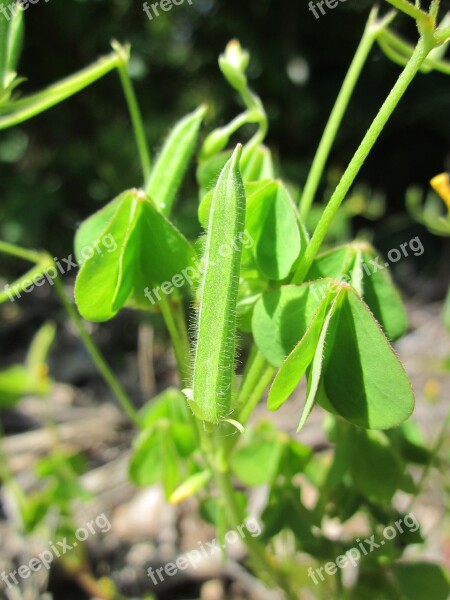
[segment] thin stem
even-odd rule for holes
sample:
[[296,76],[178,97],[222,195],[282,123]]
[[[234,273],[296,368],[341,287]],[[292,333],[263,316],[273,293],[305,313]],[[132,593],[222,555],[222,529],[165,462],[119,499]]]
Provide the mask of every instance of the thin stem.
[[80,337],[96,366],[113,393],[132,422],[139,428],[141,428],[138,412],[109,366],[85,327],[83,322],[76,309],[69,299],[58,276],[54,281],[56,291],[63,305],[73,322],[77,330]]
[[304,280],[336,214],[347,193],[393,112],[421,67],[428,54],[433,47],[433,41],[428,37],[421,37],[411,58],[378,113],[346,170],[322,215],[297,271],[293,279],[293,283],[300,283]]
[[[260,575],[267,575],[272,584],[283,590],[289,600],[298,600],[298,595],[292,588],[288,576],[284,574],[278,565],[274,557],[268,554],[267,552],[254,537],[246,536],[243,540],[246,546],[253,564]],[[237,528],[245,522],[246,516],[237,501],[235,491],[232,484],[231,475],[228,464],[228,458],[229,454],[226,445],[224,448],[225,452],[222,456],[222,465],[218,466],[213,463],[212,467],[216,483],[219,489],[233,527]]]
[[144,180],[147,181],[151,171],[151,163],[150,154],[146,138],[145,131],[143,124],[142,116],[133,86],[127,69],[129,57],[129,50],[121,46],[116,42],[113,42],[113,47],[117,52],[120,59],[118,66],[119,75],[123,89],[132,123],[136,142],[139,154]]
[[[128,61],[127,49],[114,42],[113,45],[121,59],[118,68],[133,125],[142,170],[144,177],[144,181],[148,180],[151,169],[151,163],[150,156],[146,140],[145,131],[141,114],[132,83],[129,77],[126,66]],[[180,380],[183,384],[187,384],[188,378],[188,371],[190,351],[189,340],[184,317],[179,306],[173,307],[169,302],[165,296],[160,301],[159,305],[174,348]]]
[[355,54],[325,129],[306,182],[300,203],[300,212],[303,219],[307,217],[320,183],[325,166],[338,131],[343,119],[362,71],[378,34],[379,28],[375,27],[377,12],[376,7],[371,12],[358,48]]
[[175,313],[177,309],[172,307],[164,294],[159,304],[167,328],[171,338],[175,354],[180,381],[186,385],[188,381],[188,372],[190,351],[186,328],[183,315]]
[[408,0],[387,0],[389,3],[402,12],[410,16],[416,20],[421,20],[428,15],[418,8],[408,2]]
[[438,29],[435,34],[435,38],[436,42],[440,45],[446,43],[450,38],[450,27],[446,27],[443,29]]
[[[57,276],[54,280],[55,289],[61,301],[69,316],[72,320],[83,342],[97,367],[112,391],[115,395],[125,411],[135,425],[140,427],[138,414],[131,401],[123,389],[120,383],[113,373],[99,350],[86,329],[81,318],[65,292],[63,284],[59,278],[59,274],[54,261],[47,253],[32,251],[1,241],[0,242],[0,252],[15,256],[24,260],[37,264],[37,268],[43,272],[52,267],[57,274]],[[13,285],[10,290],[15,290]]]
[[[384,53],[394,62],[403,67],[405,66],[414,50],[413,46],[388,29],[384,29],[378,36],[377,41]],[[432,52],[426,59],[421,69],[424,72],[428,72],[433,69],[445,74],[450,74],[450,62],[440,59],[435,59]]]
[[238,387],[238,392],[234,401],[233,405],[237,407],[241,406],[240,397],[243,392],[243,388],[248,377],[248,375],[251,369],[253,364],[256,359],[259,352],[257,346],[254,344],[252,344],[247,359],[245,363],[245,367]]
[[239,413],[239,421],[243,424],[247,421],[261,398],[275,371],[275,368],[271,366],[257,349],[256,352],[251,354],[247,368],[245,372],[242,384],[236,402],[236,406]]
[[22,248],[4,241],[0,241],[0,252],[34,263],[38,264],[42,261],[43,255],[39,252]]
[[447,430],[450,424],[450,410],[447,415],[439,435],[434,446],[431,451],[429,460],[425,466],[419,481],[417,485],[417,491],[415,495],[412,499],[406,511],[406,514],[410,512],[418,496],[422,490],[425,482],[428,476],[431,469],[436,461],[438,455],[442,446],[446,439]]
[[245,404],[239,416],[239,420],[242,424],[246,423],[261,399],[272,379],[275,373],[276,369],[267,363],[259,378],[252,392],[247,399]]
[[120,60],[119,55],[115,52],[107,56],[100,59],[90,66],[46,88],[40,92],[31,95],[21,100],[8,104],[9,114],[0,117],[0,131],[23,122],[37,115],[58,104],[82,90],[108,73],[118,67]]

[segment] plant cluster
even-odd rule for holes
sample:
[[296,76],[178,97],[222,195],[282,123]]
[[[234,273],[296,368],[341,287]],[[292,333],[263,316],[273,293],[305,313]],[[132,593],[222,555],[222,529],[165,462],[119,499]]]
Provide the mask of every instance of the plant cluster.
[[[76,309],[58,279],[56,290],[99,369],[140,433],[136,437],[130,467],[131,481],[144,487],[161,481],[168,499],[175,503],[197,495],[201,516],[216,526],[221,541],[227,530],[246,522],[248,495],[241,490],[266,485],[269,499],[261,515],[263,536],[246,538],[250,568],[270,586],[281,588],[289,599],[300,598],[300,589],[309,585],[307,570],[314,560],[325,564],[357,545],[352,535],[333,540],[322,526],[332,518],[344,524],[356,514],[365,514],[369,535],[404,517],[391,503],[397,489],[416,496],[420,490],[407,469],[412,462],[429,469],[437,451],[426,450],[417,427],[405,422],[414,410],[414,396],[406,374],[391,345],[405,333],[408,324],[401,299],[386,270],[369,274],[362,265],[378,259],[377,250],[360,239],[321,251],[331,225],[367,157],[417,73],[450,69],[443,57],[450,34],[447,20],[438,25],[439,0],[432,0],[428,13],[404,0],[388,0],[393,6],[416,20],[420,38],[414,47],[390,30],[396,11],[381,17],[373,10],[331,115],[304,188],[299,195],[277,176],[278,166],[265,142],[269,124],[261,99],[250,89],[246,73],[251,56],[232,40],[219,60],[220,69],[245,109],[228,124],[212,131],[204,140],[198,155],[199,221],[207,234],[192,242],[174,224],[175,203],[194,153],[207,108],[201,106],[174,126],[154,163],[149,152],[138,104],[127,69],[129,49],[114,42],[112,55],[43,91],[21,99],[16,93],[22,79],[16,75],[22,28],[20,11],[11,23],[0,22],[0,130],[19,124],[60,102],[117,68],[130,112],[142,168],[143,185],[125,191],[81,224],[75,238],[75,253],[81,266],[75,285]],[[81,318],[98,323],[110,320],[123,308],[162,314],[174,347],[181,389],[167,389],[138,412],[91,339]],[[305,225],[331,148],[369,53],[376,42],[403,70],[361,142],[311,234]],[[407,562],[399,562],[407,545],[423,541],[419,532],[408,532],[363,558],[357,580],[351,589],[344,588],[340,572],[317,593],[352,598],[373,597],[423,598],[446,599],[449,585],[441,568],[430,563],[420,566]],[[276,412],[306,376],[306,398],[299,412],[299,431],[317,404],[327,411],[326,432],[334,454],[317,453],[270,422],[248,423],[269,385],[268,408]],[[27,392],[46,393],[41,374],[37,382],[34,359],[25,368],[15,367],[0,376],[1,405],[10,405]],[[33,270],[9,286],[13,293],[23,289],[24,281],[55,267],[48,253],[25,250],[1,241],[0,251],[35,263]],[[197,273],[190,284],[174,288],[151,305],[144,290],[176,280],[187,268]],[[94,248],[107,235],[117,243],[117,252],[81,256],[81,249]],[[247,142],[233,143],[245,125],[257,128]],[[77,471],[58,470],[61,458],[51,457],[60,483]],[[289,550],[284,557],[274,552],[280,538]],[[315,503],[305,501],[303,491],[314,488]],[[23,498],[23,516],[30,512],[30,501]],[[252,246],[243,245],[244,234],[252,240]],[[38,363],[44,365],[46,352],[41,351]],[[309,557],[299,564],[298,553]],[[0,301],[9,300],[3,291]]]

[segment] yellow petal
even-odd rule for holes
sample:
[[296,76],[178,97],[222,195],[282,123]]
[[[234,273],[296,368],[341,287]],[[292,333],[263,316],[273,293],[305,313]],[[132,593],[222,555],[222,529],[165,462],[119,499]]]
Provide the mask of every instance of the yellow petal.
[[443,200],[447,206],[450,211],[450,177],[448,173],[443,173],[436,176],[429,182],[433,188],[439,195]]

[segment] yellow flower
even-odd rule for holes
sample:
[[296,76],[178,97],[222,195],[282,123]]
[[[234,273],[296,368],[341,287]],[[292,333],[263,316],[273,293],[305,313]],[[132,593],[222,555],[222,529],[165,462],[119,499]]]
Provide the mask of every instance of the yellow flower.
[[443,173],[438,175],[431,179],[430,183],[433,188],[443,200],[447,206],[450,212],[450,177],[448,173]]

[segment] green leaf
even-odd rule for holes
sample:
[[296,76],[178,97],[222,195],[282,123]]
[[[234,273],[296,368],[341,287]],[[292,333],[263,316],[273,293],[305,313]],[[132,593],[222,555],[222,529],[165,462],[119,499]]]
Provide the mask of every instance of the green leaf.
[[[317,343],[316,350],[308,378],[307,395],[305,403],[297,430],[299,432],[303,427],[313,408],[321,380],[321,377],[323,365],[323,356],[326,338],[331,318],[333,317],[336,304],[334,304],[330,310],[325,320],[319,339]],[[311,347],[314,343],[314,337],[312,334],[311,339]],[[320,309],[319,311],[319,324],[320,322]]]
[[24,27],[23,22],[23,10],[21,10],[20,5],[16,5],[13,16],[10,15],[8,20],[4,15],[0,15],[0,96],[3,89],[9,88],[16,75],[16,70],[22,48]]
[[[281,181],[265,180],[245,184],[246,200],[246,217],[245,230],[252,241],[245,251],[242,259],[243,263],[254,262],[255,266],[263,277],[274,280],[281,280],[287,277],[299,256],[301,248],[301,235],[297,211],[289,192]],[[199,219],[202,224],[206,223],[209,216],[212,197],[212,191],[203,198],[199,208]]]
[[206,107],[202,106],[179,121],[169,135],[153,168],[145,190],[150,197],[154,199],[163,214],[170,215],[172,206],[181,184],[194,151],[200,127],[206,112]]
[[346,244],[327,251],[319,255],[314,262],[308,274],[307,279],[314,280],[326,277],[331,278],[339,279],[346,275],[348,276],[355,260],[356,252],[354,245],[350,244]]
[[181,484],[172,494],[169,499],[170,503],[177,504],[195,495],[207,485],[212,476],[211,472],[207,470],[193,475]]
[[[383,268],[381,271],[373,272],[369,277],[364,270],[363,285],[363,296],[364,300],[371,310],[377,320],[382,326],[388,338],[392,341],[399,339],[405,334],[408,324],[408,318],[399,293],[393,283],[387,268]],[[378,265],[383,265],[382,258],[372,249],[362,252],[362,260],[364,265],[368,265],[379,257]]]
[[256,345],[265,358],[274,366],[280,366],[306,332],[328,288],[331,288],[332,281],[327,279],[312,283],[308,283],[298,286],[292,285],[284,286],[275,291],[266,294],[256,303],[252,320],[252,330]]
[[423,465],[428,464],[431,458],[431,453],[425,444],[422,433],[418,425],[412,421],[408,421],[400,426],[386,433],[391,441],[405,461]]
[[[125,303],[133,287],[133,265],[137,260],[138,238],[136,232],[141,211],[137,197],[132,194],[126,194],[114,214],[104,233],[116,242],[117,248],[115,252],[93,252],[92,256],[84,261],[77,278],[75,288],[75,298],[80,312],[84,318],[96,322],[106,321],[112,318]],[[125,270],[124,265],[131,267]]]
[[243,268],[241,265],[241,282],[239,290],[239,294],[237,307],[238,317],[238,326],[241,332],[251,333],[252,329],[252,320],[255,306],[258,301],[267,288],[267,282],[257,279],[245,278],[245,276],[242,272]]
[[54,339],[55,333],[55,326],[51,323],[47,323],[42,326],[34,337],[27,354],[26,365],[14,365],[4,370],[0,371],[0,408],[9,408],[15,405],[26,395],[31,395],[44,396],[48,394],[51,382],[48,375],[47,357]]
[[[200,190],[200,198],[202,198],[214,187],[221,172],[230,158],[232,153],[231,151],[224,151],[200,163],[197,169],[196,175]],[[204,222],[200,218],[202,226]],[[205,222],[207,224],[207,216]]]
[[89,254],[89,250],[93,247],[96,241],[100,240],[121,204],[128,198],[128,192],[124,192],[114,199],[101,209],[86,219],[76,231],[74,245],[75,255],[78,263],[81,265],[86,260],[85,253]]
[[205,247],[204,268],[200,291],[200,302],[196,328],[197,340],[194,365],[193,388],[193,396],[189,403],[194,413],[198,418],[215,424],[222,418],[228,416],[231,405],[231,398],[234,369],[236,337],[236,310],[238,295],[243,232],[245,219],[245,192],[239,169],[239,163],[242,147],[238,146],[220,176],[213,195]]
[[233,456],[231,462],[233,471],[236,475],[245,485],[252,486],[256,486],[271,482],[277,471],[282,454],[283,446],[279,440],[257,440],[238,449]]
[[175,388],[167,388],[147,403],[140,411],[139,418],[143,428],[148,428],[162,419],[166,419],[173,423],[188,423],[188,417],[185,398],[181,391]]
[[160,447],[160,436],[157,428],[151,428],[140,433],[133,445],[133,452],[129,468],[129,473],[131,481],[137,485],[144,486],[152,485],[160,481],[162,473],[162,467]]
[[394,341],[400,338],[405,332],[407,328],[407,316],[399,294],[390,276],[388,268],[382,258],[368,243],[358,241],[337,248],[324,253],[317,258],[308,275],[308,279],[312,280],[324,277],[331,277],[353,285],[362,296],[390,340]]
[[262,275],[270,279],[278,281],[286,278],[289,274],[300,253],[301,247],[301,241],[298,223],[298,217],[294,203],[286,187],[280,181],[274,181],[264,185],[257,191],[247,196],[247,207],[246,228],[256,243],[252,251],[255,256],[257,266]]
[[[299,428],[303,425],[315,402],[319,401],[323,407],[342,416],[349,421],[361,427],[377,429],[388,429],[398,425],[409,417],[414,407],[414,398],[410,383],[403,368],[373,316],[355,291],[347,284],[342,284],[324,323],[325,315],[334,292],[327,288],[328,294],[303,337],[282,365],[270,389],[268,403],[270,409],[277,410],[293,392],[307,369],[312,365],[308,377],[307,397]],[[257,313],[258,305],[254,315],[254,322],[262,315]],[[272,315],[276,312],[269,309],[266,314]],[[255,331],[255,340],[259,339]]]
[[[125,305],[143,308],[151,308],[152,294],[149,289],[154,285],[167,283],[167,289],[175,290],[171,282],[175,276],[182,277],[183,270],[193,265],[195,253],[191,245],[181,234],[155,207],[139,190],[131,190],[122,194],[101,211],[92,216],[81,226],[79,234],[76,239],[77,254],[83,262],[75,286],[75,298],[80,312],[84,318],[93,321],[104,321],[112,318]],[[164,292],[155,290],[153,304],[159,299]],[[146,294],[151,294],[149,299],[144,298]]]
[[162,482],[166,498],[168,500],[177,487],[182,478],[179,457],[173,438],[171,436],[171,428],[170,423],[164,421],[159,428],[159,440],[161,455]]
[[35,389],[35,381],[28,369],[22,365],[14,365],[0,372],[0,408],[8,408],[13,406],[25,396],[33,393]]
[[407,562],[394,564],[394,573],[398,583],[402,596],[406,600],[444,600],[448,600],[450,592],[450,584],[448,575],[442,567],[436,564],[429,562],[420,562],[408,563]]
[[[132,481],[139,485],[150,485],[162,480],[167,498],[171,495],[182,479],[181,468],[182,461],[190,457],[197,448],[197,441],[196,434],[189,420],[185,398],[179,390],[172,388],[168,388],[150,401],[140,412],[140,420],[144,429],[135,441],[129,470]],[[150,472],[155,469],[155,473]]]
[[381,503],[390,503],[394,494],[400,485],[405,469],[405,465],[392,450],[387,437],[381,432],[354,430],[350,433],[352,441],[352,449],[350,470],[355,488],[364,494],[369,500]]
[[[326,540],[317,539],[313,532],[313,527],[318,528],[320,524],[315,512],[306,508],[301,501],[300,490],[288,485],[284,486],[274,486],[271,491],[269,501],[262,515],[262,520],[264,524],[263,539],[268,541],[283,530],[287,529],[292,531],[303,549],[309,553],[319,551],[324,545],[322,541],[326,544]],[[328,548],[328,552],[333,551],[332,549]]]
[[273,180],[275,176],[272,157],[270,149],[263,145],[258,145],[242,160],[242,176],[244,182],[251,182],[265,180],[269,179]]
[[193,425],[191,423],[175,422],[171,422],[170,427],[170,434],[173,439],[179,458],[185,459],[192,455],[197,448],[197,439],[196,432]]
[[268,399],[268,408],[273,411],[278,410],[294,391],[311,363],[313,363],[312,381],[313,383],[311,391],[308,396],[301,422],[302,425],[311,411],[321,371],[324,343],[332,312],[325,318],[330,299],[326,299],[320,305],[303,337],[286,359],[277,374],[270,389]]
[[334,313],[329,326],[324,355],[323,376],[324,389],[331,404],[337,413],[358,426],[373,429],[387,429],[397,426],[410,416],[414,407],[414,397],[410,383],[402,366],[389,343],[367,307],[352,288],[346,286],[340,291],[341,300]]

